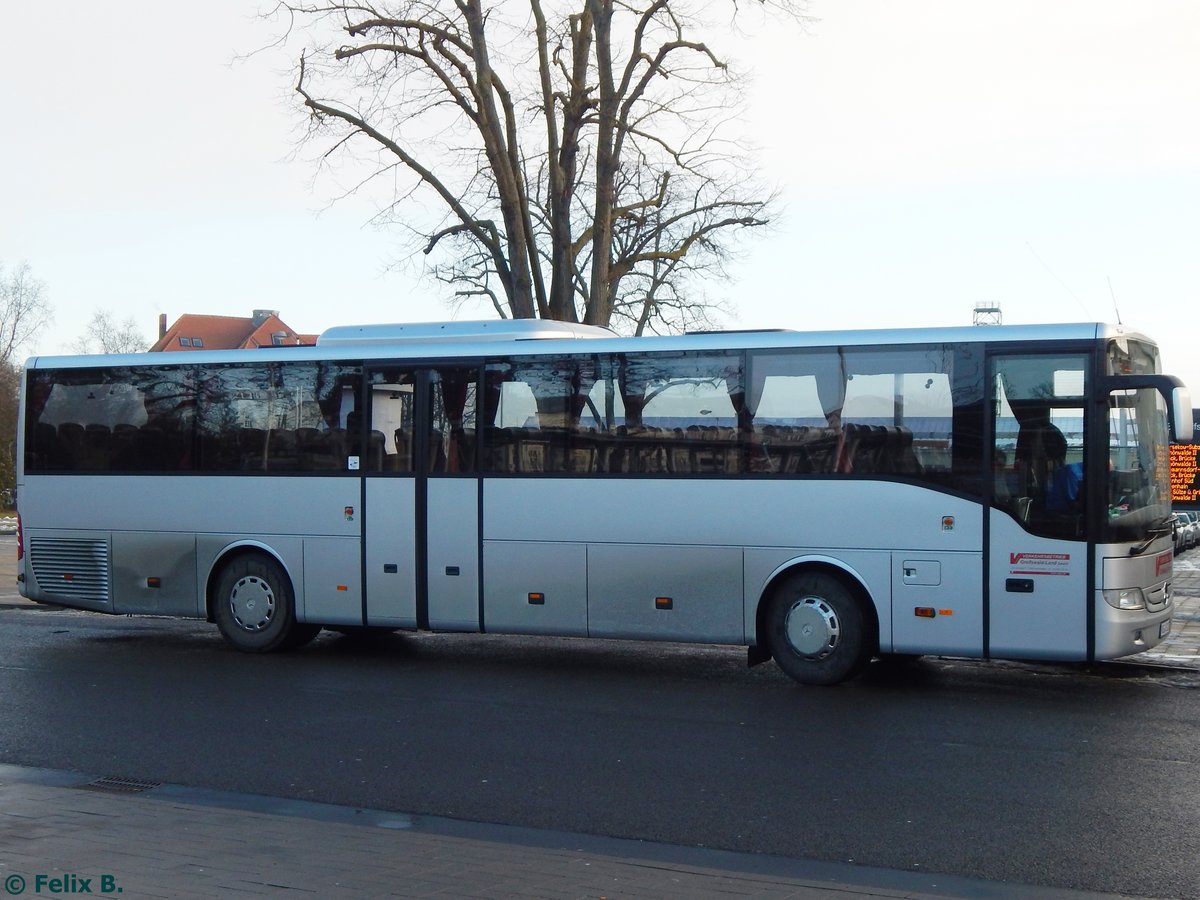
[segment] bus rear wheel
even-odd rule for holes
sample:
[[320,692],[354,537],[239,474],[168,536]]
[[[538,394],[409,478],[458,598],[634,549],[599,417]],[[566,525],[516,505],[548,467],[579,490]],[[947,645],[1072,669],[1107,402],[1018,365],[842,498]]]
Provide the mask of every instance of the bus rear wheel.
[[246,652],[267,652],[297,647],[313,639],[320,632],[320,626],[297,622],[295,618],[294,593],[284,568],[273,558],[260,554],[238,556],[223,568],[216,584],[213,613],[221,634],[236,648]]
[[773,591],[766,614],[766,643],[780,668],[793,679],[803,684],[828,685],[839,683],[858,675],[870,660],[875,645],[868,634],[869,618],[855,593],[836,577],[825,572],[809,571],[789,576]]

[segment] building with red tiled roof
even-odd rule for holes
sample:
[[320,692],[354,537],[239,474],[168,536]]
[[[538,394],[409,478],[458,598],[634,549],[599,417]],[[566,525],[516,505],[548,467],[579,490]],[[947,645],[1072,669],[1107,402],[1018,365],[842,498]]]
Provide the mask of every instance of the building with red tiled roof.
[[256,309],[251,317],[240,317],[188,314],[181,315],[171,327],[167,327],[165,314],[160,316],[159,337],[149,352],[215,349],[243,349],[276,346],[302,346],[315,344],[317,335],[297,333],[281,320],[277,311]]

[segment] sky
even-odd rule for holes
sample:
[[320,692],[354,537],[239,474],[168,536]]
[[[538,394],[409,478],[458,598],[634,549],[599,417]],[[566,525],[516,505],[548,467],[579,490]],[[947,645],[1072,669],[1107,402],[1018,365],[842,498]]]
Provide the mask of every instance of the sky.
[[[746,243],[729,281],[709,291],[734,309],[724,327],[822,329],[970,324],[976,304],[999,304],[1005,324],[1119,320],[1158,339],[1166,371],[1187,381],[1200,402],[1200,4],[1190,0],[1012,0],[1004,4],[938,0],[809,0],[807,26],[775,22],[736,38],[727,28],[707,36],[752,75],[743,122],[767,181],[779,187],[784,211],[772,230]],[[198,7],[147,0],[62,0],[50,14],[39,4],[8,4],[0,15],[0,91],[7,116],[0,132],[0,261],[8,270],[25,261],[46,287],[56,318],[29,350],[67,353],[97,309],[134,318],[152,340],[161,314],[249,315],[252,309],[275,309],[296,330],[316,333],[335,324],[451,319],[441,286],[401,261],[401,235],[372,227],[370,197],[336,200],[339,185],[295,149],[305,118],[292,93],[294,52],[263,49],[277,28],[256,18],[256,0],[210,0]]]

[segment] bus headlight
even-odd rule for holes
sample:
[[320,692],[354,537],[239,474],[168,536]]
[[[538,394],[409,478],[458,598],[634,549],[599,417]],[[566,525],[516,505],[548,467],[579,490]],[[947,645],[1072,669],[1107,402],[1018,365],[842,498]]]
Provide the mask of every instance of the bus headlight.
[[1104,600],[1113,608],[1128,610],[1146,608],[1146,598],[1141,588],[1129,588],[1127,589],[1112,589],[1103,591]]

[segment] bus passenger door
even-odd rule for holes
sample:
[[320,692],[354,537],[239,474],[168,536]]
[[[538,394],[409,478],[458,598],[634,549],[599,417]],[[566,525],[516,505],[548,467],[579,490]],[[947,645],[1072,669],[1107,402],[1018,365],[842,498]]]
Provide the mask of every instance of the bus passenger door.
[[479,631],[479,488],[475,465],[474,414],[477,370],[451,367],[427,370],[387,367],[368,372],[370,421],[366,441],[371,456],[364,461],[366,512],[364,535],[364,562],[366,573],[366,624],[452,631]]
[[[417,444],[422,457],[418,462],[418,498],[422,484],[425,490],[425,532],[427,539],[423,569],[427,620],[421,626],[443,631],[481,631],[480,599],[480,481],[477,474],[476,405],[478,369],[445,366],[423,372],[424,389],[417,416],[424,432]],[[422,578],[419,564],[418,586]]]
[[1087,417],[1085,386],[1089,357],[1082,353],[1002,355],[993,359],[990,393],[992,416],[990,541],[989,546],[989,655],[997,657],[1083,659],[1088,655],[1088,594],[1085,498],[1078,480],[1064,477],[1082,470]]
[[996,657],[1039,659],[1085,659],[1087,655],[1087,557],[1085,544],[1051,539],[1032,534],[1008,513],[993,509],[991,513],[989,655]]
[[414,371],[390,368],[366,373],[368,422],[360,429],[359,438],[365,449],[357,461],[363,473],[363,560],[365,580],[364,625],[414,629],[418,626],[417,545],[417,477],[413,439],[417,379]]

